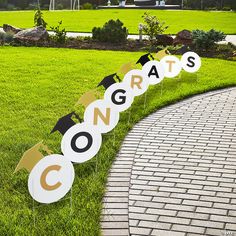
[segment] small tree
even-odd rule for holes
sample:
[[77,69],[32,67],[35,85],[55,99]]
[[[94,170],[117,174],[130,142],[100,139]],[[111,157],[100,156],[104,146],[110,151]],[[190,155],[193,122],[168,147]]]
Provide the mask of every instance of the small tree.
[[62,21],[59,21],[57,26],[56,27],[52,26],[54,27],[50,27],[53,32],[54,32],[54,36],[53,34],[52,39],[54,40],[58,43],[63,44],[66,42],[66,32],[65,28],[61,29],[60,28],[61,24],[62,26]]
[[156,39],[156,36],[160,34],[163,34],[164,32],[168,27],[169,26],[165,26],[165,22],[160,22],[157,18],[156,16],[153,16],[146,12],[145,12],[143,16],[141,17],[145,20],[144,21],[146,24],[143,25],[143,30],[146,35],[148,35],[150,40],[152,40]]
[[43,14],[40,9],[37,9],[34,16],[34,25],[37,26],[44,26],[42,27],[46,28],[47,24],[43,18]]

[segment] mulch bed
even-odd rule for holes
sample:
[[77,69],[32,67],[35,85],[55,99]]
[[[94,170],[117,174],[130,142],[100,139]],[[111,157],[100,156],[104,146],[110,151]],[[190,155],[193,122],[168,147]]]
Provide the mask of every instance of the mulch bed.
[[[146,51],[155,52],[165,47],[158,45],[152,46],[149,40],[144,40],[141,42],[138,40],[127,40],[126,42],[117,44],[110,43],[100,42],[95,41],[90,38],[70,38],[66,40],[65,44],[61,44],[57,43],[51,39],[47,41],[34,43],[30,42],[12,42],[11,45],[14,46],[32,46],[45,47],[62,48],[85,49],[107,50],[120,51]],[[206,51],[200,50],[190,49],[196,52],[203,57],[228,59],[235,60],[236,52],[236,46],[229,43],[230,44],[224,45],[217,45],[213,48]],[[181,46],[169,46],[168,49],[171,54],[180,54],[178,51]]]

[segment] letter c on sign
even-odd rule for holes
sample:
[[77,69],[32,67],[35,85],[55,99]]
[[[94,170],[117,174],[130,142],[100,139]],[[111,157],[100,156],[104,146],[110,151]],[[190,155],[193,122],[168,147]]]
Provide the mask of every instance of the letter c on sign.
[[43,172],[40,179],[40,183],[43,189],[47,190],[48,191],[52,191],[60,187],[61,186],[61,182],[57,182],[57,183],[53,185],[49,185],[46,180],[46,178],[49,172],[54,171],[59,171],[61,168],[61,166],[57,165],[54,165],[47,167]]

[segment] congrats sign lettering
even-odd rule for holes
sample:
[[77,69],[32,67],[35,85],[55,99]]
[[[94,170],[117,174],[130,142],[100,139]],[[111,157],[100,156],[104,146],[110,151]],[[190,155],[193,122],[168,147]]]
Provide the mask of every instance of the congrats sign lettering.
[[[29,172],[28,185],[29,192],[33,199],[41,203],[52,203],[57,201],[64,197],[71,189],[75,176],[73,164],[86,162],[92,158],[98,153],[102,143],[102,135],[109,132],[116,127],[119,121],[120,112],[127,110],[132,104],[135,97],[144,94],[150,86],[160,83],[165,78],[174,78],[180,73],[182,69],[190,73],[198,71],[201,65],[201,59],[195,52],[187,52],[182,56],[181,60],[174,56],[166,54],[166,49],[157,53],[156,57],[160,61],[154,59],[149,53],[144,55],[137,61],[142,65],[142,69],[136,69],[132,68],[132,64],[128,63],[121,68],[125,75],[122,81],[116,73],[105,77],[98,85],[104,87],[105,91],[103,99],[97,99],[93,91],[86,92],[80,99],[79,103],[84,105],[85,109],[83,121],[73,112],[60,118],[50,133],[58,131],[62,134],[61,147],[62,155],[54,154],[41,142],[25,152],[22,158],[15,169],[15,173],[24,167]],[[74,116],[78,119],[78,124],[71,118]],[[46,152],[48,156],[43,156],[42,151]]]

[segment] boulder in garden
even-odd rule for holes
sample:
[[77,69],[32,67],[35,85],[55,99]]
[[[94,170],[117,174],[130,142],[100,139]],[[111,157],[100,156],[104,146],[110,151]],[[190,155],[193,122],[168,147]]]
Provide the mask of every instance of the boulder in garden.
[[165,34],[161,34],[156,36],[157,44],[166,46],[171,45],[173,44],[173,40],[174,41],[172,36]]
[[48,39],[49,35],[46,29],[42,26],[39,26],[37,27],[24,30],[21,31],[14,35],[14,39],[19,40],[17,41],[28,42],[35,42],[44,41]]
[[192,35],[191,31],[187,30],[183,30],[179,32],[178,32],[175,38],[173,43],[175,44],[173,45],[192,45],[193,42]]
[[17,34],[19,32],[23,30],[21,29],[8,24],[3,24],[3,30],[7,33]]

